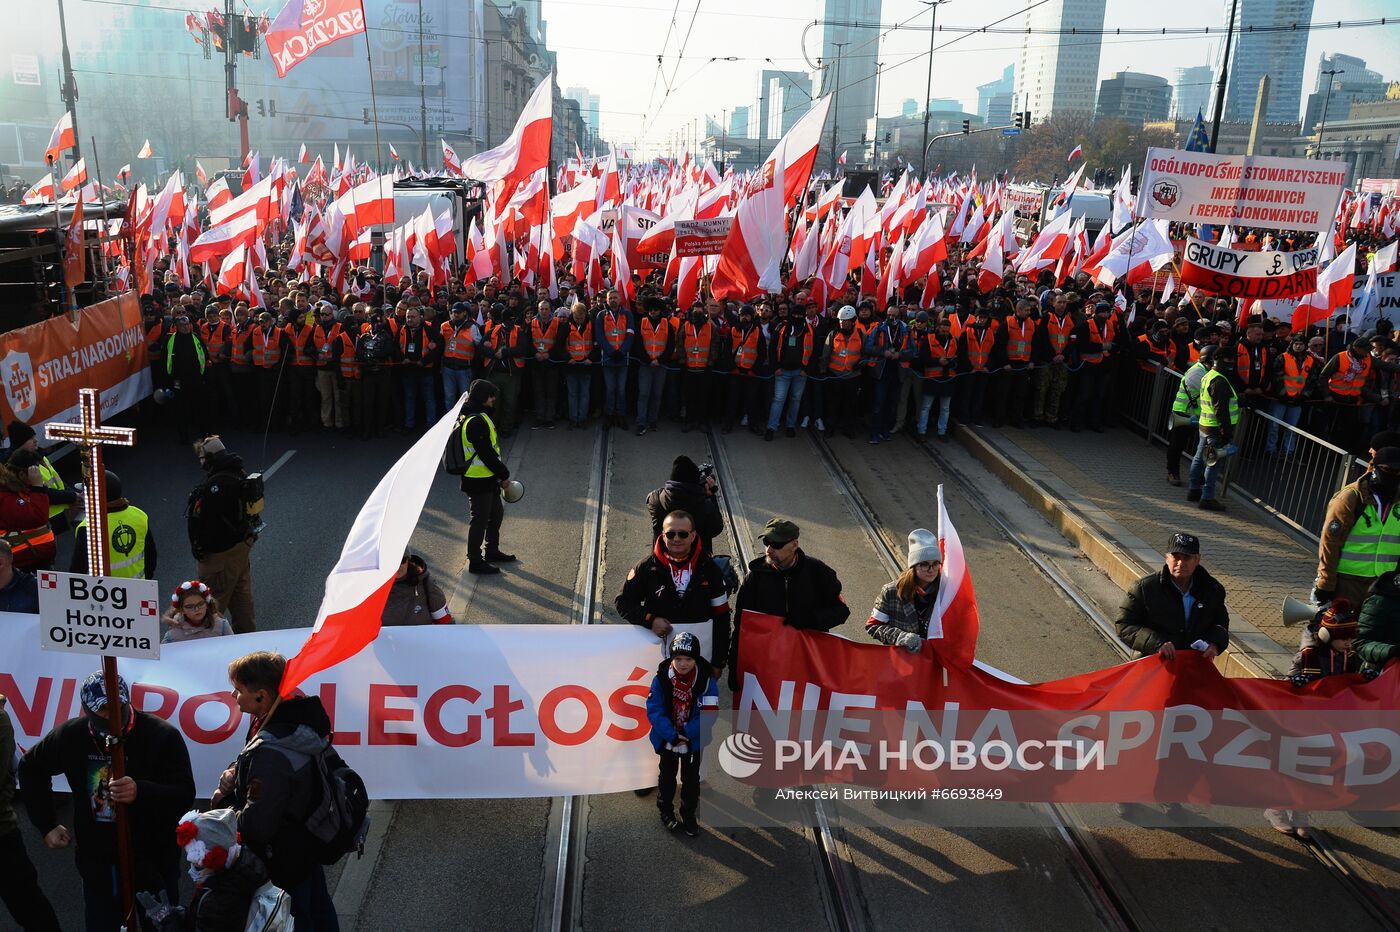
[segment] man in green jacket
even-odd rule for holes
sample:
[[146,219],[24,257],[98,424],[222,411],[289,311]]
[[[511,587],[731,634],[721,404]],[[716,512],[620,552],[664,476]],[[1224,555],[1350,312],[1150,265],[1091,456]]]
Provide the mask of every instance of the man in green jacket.
[[53,909],[39,885],[37,872],[27,853],[12,805],[16,784],[13,768],[15,746],[13,726],[5,709],[5,698],[0,694],[0,899],[20,928],[28,932],[56,932],[60,927]]
[[1370,594],[1365,600],[1361,608],[1358,633],[1353,643],[1353,649],[1368,668],[1381,669],[1391,660],[1400,656],[1400,564],[1395,571],[1377,577]]

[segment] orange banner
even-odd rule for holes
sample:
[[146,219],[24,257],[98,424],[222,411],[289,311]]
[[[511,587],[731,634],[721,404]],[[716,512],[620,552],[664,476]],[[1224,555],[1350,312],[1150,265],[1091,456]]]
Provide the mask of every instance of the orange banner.
[[150,394],[152,386],[137,294],[129,292],[77,311],[76,315],[64,314],[30,326],[0,334],[0,378],[3,382],[3,423],[19,419],[42,433],[41,426],[50,421],[67,421],[76,417],[79,389],[96,387],[101,393],[103,418],[116,414]]

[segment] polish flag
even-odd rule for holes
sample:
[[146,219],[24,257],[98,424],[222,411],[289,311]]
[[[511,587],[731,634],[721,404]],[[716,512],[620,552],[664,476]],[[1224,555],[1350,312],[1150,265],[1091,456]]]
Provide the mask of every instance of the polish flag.
[[305,144],[303,143],[299,146],[298,162],[302,164],[309,164],[309,153]]
[[61,187],[64,192],[69,192],[87,182],[87,174],[85,164],[85,159],[79,159],[61,180]]
[[461,162],[453,147],[448,144],[445,140],[440,139],[443,156],[444,167],[454,174],[459,176],[463,175]]
[[929,275],[937,262],[946,260],[947,253],[943,222],[943,210],[938,210],[928,215],[914,235],[904,257],[904,280],[913,281]]
[[618,209],[618,216],[613,229],[611,246],[613,287],[618,290],[620,303],[623,308],[630,310],[634,304],[635,288],[627,258],[626,239],[623,231],[626,225],[625,218],[627,207],[624,205]]
[[938,534],[942,560],[940,585],[926,637],[933,642],[934,653],[943,664],[966,669],[973,664],[980,626],[979,615],[974,589],[959,536],[946,510],[942,483],[938,487]]
[[841,201],[844,185],[838,182],[832,184],[820,197],[816,206],[807,212],[807,219],[817,219],[825,216]]
[[241,244],[226,256],[221,266],[216,287],[216,293],[222,295],[226,294],[231,295],[243,289],[247,282],[248,276],[248,250],[246,244]]
[[1006,213],[997,228],[988,235],[986,255],[979,270],[978,283],[980,291],[984,293],[989,292],[1002,282],[1006,272],[1005,252],[1008,240],[1014,245],[1015,235],[1013,226],[1015,213]]
[[211,212],[231,201],[233,197],[229,189],[225,178],[221,177],[209,186],[206,193],[208,200],[207,207]]
[[45,201],[53,201],[55,196],[55,190],[52,172],[40,179],[24,193],[21,199],[21,204],[30,204]]
[[146,159],[152,157],[153,151],[149,139],[146,139],[137,155],[138,159]]
[[257,235],[258,220],[256,212],[248,211],[223,224],[212,227],[203,232],[190,246],[190,261],[194,264],[208,262],[228,255],[240,246],[246,247]]
[[357,229],[376,224],[394,224],[393,180],[380,176],[358,184],[335,201],[347,218],[351,219]]
[[1397,270],[1397,251],[1400,246],[1400,240],[1396,240],[1375,252],[1371,261],[1371,271],[1377,275],[1389,274]]
[[847,160],[848,150],[842,152],[838,158],[838,164],[843,166],[847,164]]
[[70,290],[86,280],[85,251],[83,247],[83,204],[80,198],[74,209],[69,227],[66,233],[64,251],[64,283]]
[[131,177],[131,169],[129,163],[123,166],[118,172],[116,178],[119,183],[123,182]]
[[1070,243],[1070,234],[1072,219],[1069,211],[1064,211],[1043,228],[1029,248],[1025,251],[1016,267],[1016,273],[1026,275],[1033,275],[1042,269],[1053,265],[1063,254]]
[[758,172],[759,187],[739,205],[734,222],[719,257],[711,288],[713,297],[745,300],[763,293],[781,292],[780,264],[786,249],[786,207],[806,188],[816,156],[831,99],[827,95],[814,104],[780,141]]
[[494,184],[493,193],[496,218],[501,216],[515,191],[541,169],[547,169],[550,151],[552,124],[552,75],[547,75],[536,88],[524,107],[510,136],[499,146],[471,157],[461,164],[463,175]]
[[46,161],[52,162],[57,160],[58,156],[65,150],[76,147],[76,139],[71,111],[66,111],[53,129],[46,152]]
[[395,148],[391,142],[389,145],[389,151],[391,158],[395,161],[401,161],[400,156]]
[[197,160],[196,165],[196,178],[201,185],[208,185],[208,177],[206,172],[203,168],[201,163]]
[[1104,286],[1112,286],[1120,279],[1124,279],[1131,285],[1143,280],[1172,261],[1175,256],[1175,248],[1168,236],[1168,226],[1166,220],[1154,220],[1141,223],[1115,239],[1112,247],[1101,263],[1095,275],[1095,280]]
[[279,693],[284,697],[290,696],[305,680],[357,654],[378,636],[384,607],[396,573],[433,484],[443,450],[456,427],[457,410],[453,407],[406,452],[380,481],[359,512],[343,546],[341,556],[326,579],[324,594],[313,630],[299,652],[288,661]]
[[1067,158],[1067,163],[1072,161],[1077,157],[1082,157],[1083,155],[1081,145],[1076,145],[1070,152]]
[[1352,242],[1318,274],[1318,290],[1305,298],[1298,304],[1292,319],[1294,333],[1330,318],[1336,310],[1351,305],[1354,285],[1356,253],[1356,244]]

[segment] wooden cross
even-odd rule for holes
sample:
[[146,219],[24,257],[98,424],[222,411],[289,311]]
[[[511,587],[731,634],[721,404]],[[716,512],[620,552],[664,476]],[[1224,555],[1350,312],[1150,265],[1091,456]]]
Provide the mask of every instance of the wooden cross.
[[[84,485],[84,512],[87,523],[88,576],[106,576],[109,570],[106,488],[102,446],[109,444],[130,447],[134,445],[136,433],[132,428],[102,427],[101,422],[101,400],[99,390],[84,387],[79,393],[79,420],[75,423],[48,423],[45,428],[47,440],[69,440],[81,448],[88,475]],[[114,656],[102,655],[109,730],[108,749],[111,759],[111,779],[125,777],[124,749],[122,743],[122,713],[119,700],[117,663]],[[135,912],[129,817],[126,804],[114,804],[118,850],[118,867],[123,921],[128,929],[139,928]]]

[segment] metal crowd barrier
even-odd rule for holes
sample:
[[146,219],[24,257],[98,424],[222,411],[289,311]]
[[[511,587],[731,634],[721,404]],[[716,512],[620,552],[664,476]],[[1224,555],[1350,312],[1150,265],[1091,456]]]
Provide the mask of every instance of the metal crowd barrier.
[[[1343,449],[1259,410],[1243,409],[1235,440],[1238,450],[1227,465],[1221,494],[1231,486],[1310,540],[1317,540],[1329,499],[1336,490],[1365,472],[1365,463]],[[1171,409],[1183,374],[1170,368],[1153,364],[1135,367],[1124,392],[1119,414],[1151,443],[1167,444],[1171,421]],[[1273,452],[1269,452],[1271,428],[1275,433]],[[1195,449],[1194,437],[1187,450],[1188,460]]]

